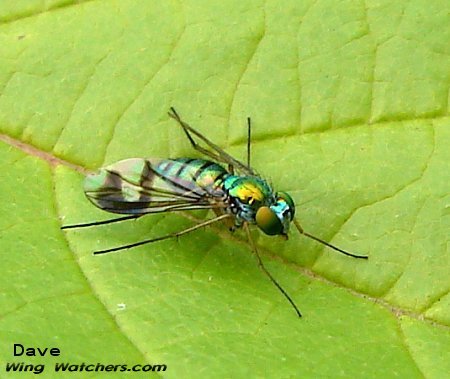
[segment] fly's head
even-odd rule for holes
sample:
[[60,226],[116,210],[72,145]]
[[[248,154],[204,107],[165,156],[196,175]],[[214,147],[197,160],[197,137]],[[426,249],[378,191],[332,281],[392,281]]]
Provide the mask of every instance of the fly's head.
[[272,235],[281,235],[287,237],[290,224],[294,217],[295,213],[295,205],[290,195],[284,192],[278,192],[275,197],[275,200],[273,204],[266,206],[262,206],[257,210],[255,219],[257,225],[265,234]]

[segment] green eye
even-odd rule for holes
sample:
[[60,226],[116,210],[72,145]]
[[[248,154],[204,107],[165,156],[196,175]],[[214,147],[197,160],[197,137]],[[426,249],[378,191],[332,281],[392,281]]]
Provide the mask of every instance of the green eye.
[[256,223],[259,228],[265,233],[269,235],[274,235],[281,234],[283,230],[283,226],[281,222],[273,210],[266,206],[261,206],[258,210],[256,214]]

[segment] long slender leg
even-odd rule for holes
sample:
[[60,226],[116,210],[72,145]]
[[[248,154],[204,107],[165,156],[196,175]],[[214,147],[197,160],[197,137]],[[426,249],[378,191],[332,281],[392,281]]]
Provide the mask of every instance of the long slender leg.
[[298,308],[297,306],[292,299],[288,294],[275,279],[266,268],[263,263],[261,259],[255,244],[251,236],[249,228],[247,223],[245,223],[244,228],[247,234],[248,239],[250,243],[252,250],[255,255],[257,259],[258,263],[259,266],[262,270],[269,278],[272,282],[289,302],[292,306],[299,317],[302,317],[301,313]]
[[247,119],[248,128],[247,141],[247,167],[250,168],[251,148],[251,121],[249,116]]
[[70,229],[87,227],[108,224],[118,222],[132,219],[136,219],[142,216],[143,215],[130,215],[132,216],[128,216],[102,221],[98,221],[86,223],[79,224],[67,225],[61,226],[61,229]]
[[[192,137],[189,132],[192,128],[183,121],[182,121],[180,117],[176,111],[172,106],[168,115],[174,119],[179,123],[186,135],[193,148],[205,155],[210,157],[215,160],[222,161],[221,157],[219,155],[212,152],[204,148],[197,143],[195,141]],[[208,141],[207,144],[216,146],[211,142],[201,135],[200,139],[204,139]],[[215,150],[221,150],[217,146]],[[195,135],[200,135],[200,133],[196,132]]]
[[318,242],[328,247],[345,255],[356,258],[363,259],[368,259],[368,256],[355,255],[337,247],[319,238],[304,231],[297,219],[294,219],[294,224],[299,232],[305,236]]
[[[202,153],[212,158],[217,161],[225,163],[239,169],[245,173],[249,175],[254,175],[254,171],[227,153],[218,146],[205,137],[200,133],[183,121],[176,111],[172,106],[168,114],[169,116],[177,121],[183,129],[187,136],[193,148]],[[211,148],[214,152],[212,152],[200,146],[192,137],[191,133],[197,137],[204,142],[207,146]]]
[[169,234],[162,236],[146,240],[131,244],[109,249],[97,251],[94,252],[94,255],[96,255],[108,253],[135,247],[150,243],[180,236],[186,234],[203,227],[217,222],[226,219],[224,218],[232,217],[228,214],[224,214],[219,216],[178,232]]

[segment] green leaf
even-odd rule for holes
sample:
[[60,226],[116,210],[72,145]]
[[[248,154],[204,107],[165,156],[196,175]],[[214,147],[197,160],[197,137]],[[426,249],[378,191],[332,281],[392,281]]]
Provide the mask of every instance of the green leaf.
[[[7,362],[45,363],[44,377],[63,377],[53,369],[56,362],[96,364],[167,364],[167,371],[153,375],[177,378],[393,377],[442,378],[450,371],[450,263],[449,254],[450,206],[448,100],[450,77],[450,8],[446,1],[290,2],[233,1],[217,2],[74,1],[56,0],[0,3],[0,155],[2,200],[0,207],[1,286],[0,361],[3,373]],[[174,105],[185,120],[242,161],[246,155],[246,116],[253,118],[252,165],[278,190],[288,191],[296,201],[298,216],[305,230],[349,251],[369,255],[369,261],[348,258],[291,231],[289,241],[254,233],[265,265],[303,311],[301,320],[259,268],[241,231],[232,235],[220,225],[179,238],[104,256],[92,256],[92,251],[123,245],[186,228],[207,217],[206,213],[152,215],[135,221],[61,232],[60,225],[107,219],[111,216],[93,207],[82,194],[83,173],[126,157],[155,157],[198,156],[167,112]],[[14,342],[30,347],[59,347],[60,357],[13,357]],[[85,372],[79,377],[100,377],[97,372]],[[134,377],[148,377],[149,373],[130,373]],[[7,377],[25,377],[20,371]]]

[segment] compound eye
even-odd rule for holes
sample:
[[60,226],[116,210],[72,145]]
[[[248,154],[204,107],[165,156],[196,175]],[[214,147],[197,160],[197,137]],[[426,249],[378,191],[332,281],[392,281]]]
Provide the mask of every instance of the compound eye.
[[266,206],[261,206],[258,210],[256,214],[256,223],[259,228],[265,233],[269,235],[275,235],[282,234],[283,226],[276,214],[273,210]]
[[283,201],[288,205],[290,212],[290,220],[292,221],[293,218],[295,214],[295,205],[293,200],[290,195],[285,192],[278,192],[278,201],[282,200]]

